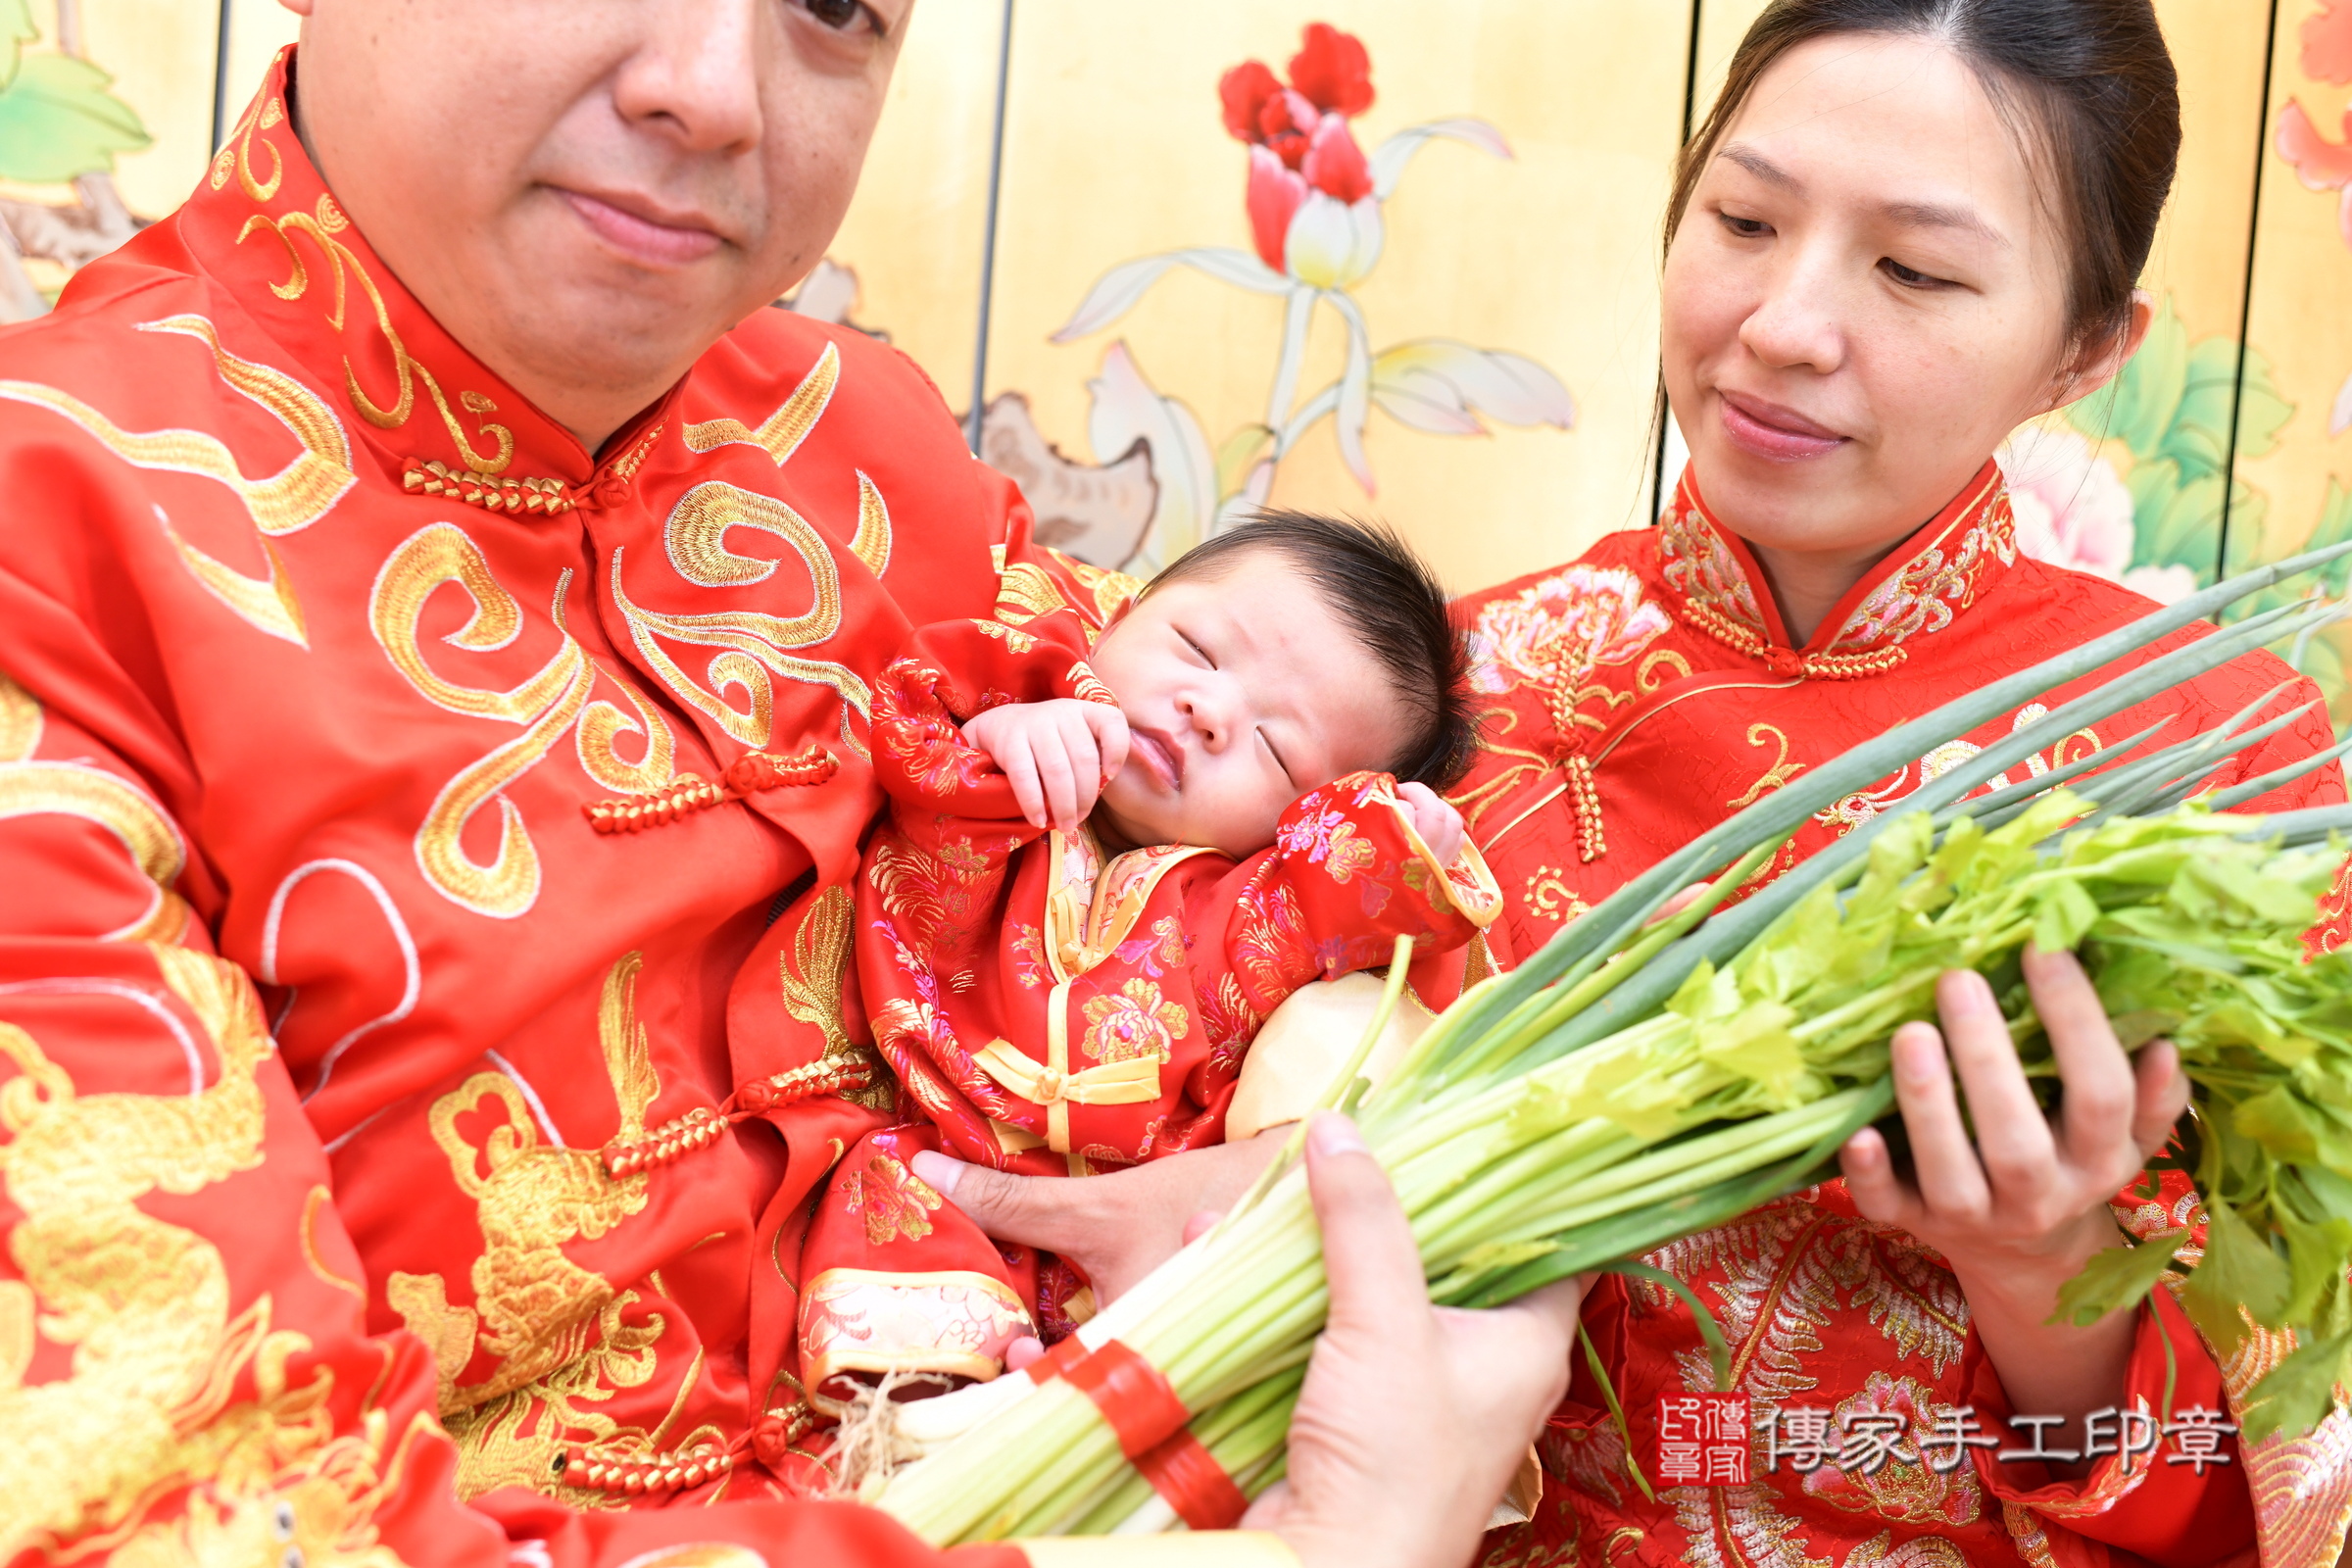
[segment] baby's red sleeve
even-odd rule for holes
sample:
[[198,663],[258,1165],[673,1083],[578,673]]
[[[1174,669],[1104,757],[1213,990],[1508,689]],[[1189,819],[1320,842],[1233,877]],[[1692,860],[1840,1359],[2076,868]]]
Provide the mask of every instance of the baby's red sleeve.
[[1077,614],[1067,610],[1034,617],[1018,627],[982,619],[957,619],[929,624],[914,632],[875,684],[872,736],[877,778],[903,826],[924,816],[981,820],[997,825],[1026,827],[1004,773],[963,735],[962,724],[981,711],[1007,704],[1073,699],[1109,703],[1113,699],[1086,663],[1087,638]]
[[[1458,947],[1496,918],[1502,900],[1477,850],[1466,843],[1451,864],[1441,864],[1409,825],[1390,775],[1364,771],[1310,792],[1284,812],[1274,845],[1193,894],[1196,929],[1212,929],[1220,908],[1225,912],[1223,944],[1195,961],[1225,966],[1251,1010],[1261,1018],[1302,985],[1390,962],[1397,937],[1411,934],[1423,955]],[[1221,979],[1201,977],[1223,991]]]

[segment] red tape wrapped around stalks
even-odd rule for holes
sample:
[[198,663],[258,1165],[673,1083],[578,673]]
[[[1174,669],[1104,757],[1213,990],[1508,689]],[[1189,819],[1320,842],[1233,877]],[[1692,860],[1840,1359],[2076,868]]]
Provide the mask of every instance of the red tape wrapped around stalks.
[[1114,1340],[1090,1352],[1075,1335],[1061,1343],[1026,1370],[1041,1386],[1058,1375],[1088,1396],[1118,1439],[1122,1453],[1191,1530],[1232,1529],[1247,1509],[1247,1500],[1237,1485],[1188,1428],[1191,1416],[1164,1376],[1124,1343]]

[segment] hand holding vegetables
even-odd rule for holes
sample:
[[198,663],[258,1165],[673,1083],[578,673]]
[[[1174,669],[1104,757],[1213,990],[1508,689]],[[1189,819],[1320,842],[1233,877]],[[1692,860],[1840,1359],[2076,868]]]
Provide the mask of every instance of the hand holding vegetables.
[[[1289,1478],[1258,1498],[1243,1525],[1277,1530],[1298,1552],[1306,1568],[1451,1568],[1470,1559],[1496,1497],[1564,1390],[1582,1284],[1565,1281],[1501,1309],[1474,1312],[1430,1307],[1413,1237],[1387,1177],[1347,1119],[1325,1114],[1311,1127],[1305,1147],[1307,1178],[1330,1275],[1332,1304],[1291,1421]],[[1494,1377],[1496,1367],[1524,1369],[1520,1376]]]
[[[2133,1315],[2114,1311],[2085,1326],[2052,1321],[2060,1289],[2097,1252],[2124,1245],[2108,1202],[2163,1147],[2188,1102],[2189,1084],[2169,1042],[2145,1046],[2135,1062],[2122,1051],[2095,990],[2073,956],[2028,950],[2021,957],[2035,1010],[2048,1033],[2065,1098],[2056,1120],[2043,1117],[1990,986],[1976,971],[1947,971],[1936,988],[1943,1031],[1922,1021],[1904,1025],[1890,1040],[1892,1080],[1915,1168],[1914,1181],[1896,1175],[1883,1135],[1866,1128],[1848,1141],[1840,1158],[1851,1196],[1866,1218],[1901,1228],[1941,1253],[1959,1281],[1986,1353],[2016,1406],[2078,1420],[2088,1410],[2119,1404],[2135,1329]],[[1955,1072],[1976,1136],[1964,1124]]]
[[[2304,963],[2300,937],[2341,860],[2352,808],[2255,819],[2216,816],[2333,753],[2183,805],[2229,758],[2293,718],[2256,722],[2262,702],[2221,728],[2144,753],[2159,725],[2063,766],[2039,760],[2058,742],[2242,651],[2325,622],[2334,607],[2281,607],[2173,649],[2018,719],[2007,737],[1963,752],[1903,801],[1733,906],[1712,908],[1773,857],[1786,834],[1832,801],[2323,556],[2250,573],[1977,691],[1801,775],[1639,876],[1521,965],[1464,995],[1374,1093],[1338,1085],[1403,1202],[1434,1299],[1491,1306],[1708,1227],[1820,1178],[1849,1137],[1893,1109],[1890,1044],[1928,1074],[1904,1086],[1924,1196],[1905,1195],[1866,1140],[1856,1169],[1926,1237],[1949,1241],[2019,1329],[2051,1307],[2078,1331],[2166,1289],[2226,1355],[2255,1323],[2296,1329],[2304,1346],[2255,1386],[2241,1415],[2249,1439],[2306,1430],[2328,1411],[2352,1352],[2352,954]],[[1330,1299],[1303,1184],[1294,1172],[1268,1184],[1087,1325],[1056,1368],[1144,1362],[1234,1487],[1260,1492],[1283,1475],[1288,1415]],[[934,1543],[1169,1527],[1177,1516],[1112,1437],[1087,1372],[989,1384],[905,1409],[901,1451],[928,1456],[879,1487],[879,1504]],[[2178,1043],[2199,1109],[2182,1156],[2210,1216],[2204,1253],[2181,1255],[2187,1230],[2085,1253],[2090,1207],[2120,1188],[2178,1102],[2161,1047],[2134,1078],[2122,1054],[2161,1037]],[[1945,996],[1983,1159],[1922,1031],[1956,969],[1984,975],[2000,1024],[1977,1015],[1983,989]],[[1711,897],[1661,925],[1648,923],[1675,889],[1715,872]],[[2036,956],[2029,948],[2081,951],[2097,996]],[[1727,1348],[1702,1314],[1719,1387],[1730,1377]]]

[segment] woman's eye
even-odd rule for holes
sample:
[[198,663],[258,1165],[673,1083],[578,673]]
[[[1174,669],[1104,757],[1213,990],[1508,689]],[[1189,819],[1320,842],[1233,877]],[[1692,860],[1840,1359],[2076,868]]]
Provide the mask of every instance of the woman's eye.
[[1740,217],[1727,213],[1719,215],[1726,228],[1738,238],[1759,238],[1771,233],[1770,225],[1759,220]]
[[799,5],[816,21],[829,27],[846,32],[862,27],[876,36],[882,36],[886,30],[880,18],[861,0],[798,0]]
[[1905,287],[1917,289],[1930,289],[1941,287],[1945,281],[1908,267],[1887,257],[1882,261],[1881,265],[1894,281]]

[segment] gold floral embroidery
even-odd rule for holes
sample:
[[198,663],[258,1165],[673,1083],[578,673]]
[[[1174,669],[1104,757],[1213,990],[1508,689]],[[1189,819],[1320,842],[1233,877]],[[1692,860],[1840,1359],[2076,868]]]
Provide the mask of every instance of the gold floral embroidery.
[[828,340],[812,368],[777,409],[755,431],[731,416],[686,425],[683,439],[692,453],[707,454],[728,444],[752,445],[763,451],[779,468],[785,465],[821,418],[838,384],[841,361],[835,344]]
[[[1948,527],[1884,582],[1848,617],[1829,646],[1833,653],[1874,649],[1943,629],[1959,612],[1969,609],[1995,566],[2013,564],[2017,557],[2012,512],[1996,471]],[[1956,528],[1961,533],[1947,554],[1944,546]]]
[[[789,956],[778,954],[779,985],[785,1008],[790,1016],[818,1030],[825,1043],[821,1060],[855,1057],[871,1059],[872,1052],[851,1040],[842,992],[852,956],[855,911],[853,895],[847,886],[833,886],[818,894],[795,932]],[[896,1093],[884,1074],[876,1072],[866,1087],[844,1090],[841,1098],[887,1112]]]
[[1159,986],[1149,980],[1132,977],[1115,994],[1088,999],[1083,1009],[1088,1022],[1080,1050],[1092,1060],[1105,1063],[1144,1058],[1164,1060],[1172,1055],[1174,1044],[1191,1032],[1191,1014],[1181,1004],[1163,999]]
[[[1555,736],[1544,753],[1501,746],[1498,737],[1481,735],[1484,749],[1526,759],[1488,781],[1462,802],[1473,826],[1486,809],[1524,781],[1559,768],[1570,799],[1583,860],[1590,862],[1606,853],[1605,826],[1583,737],[1605,729],[1609,713],[1636,700],[1636,694],[1595,678],[1600,669],[1632,662],[1672,625],[1664,609],[1646,599],[1641,578],[1629,569],[1577,564],[1540,581],[1512,599],[1497,599],[1483,607],[1469,636],[1473,690],[1502,694],[1526,684],[1542,689]],[[1657,662],[1655,654],[1640,666],[1646,671]]]
[[1766,640],[1766,620],[1753,589],[1739,561],[1701,510],[1686,478],[1658,525],[1663,581],[1681,594],[1687,603],[1762,641]]
[[1776,790],[1809,765],[1801,762],[1791,764],[1787,760],[1790,743],[1785,732],[1772,724],[1759,722],[1750,726],[1745,735],[1748,746],[1761,748],[1767,736],[1778,745],[1775,762],[1741,795],[1726,803],[1733,809],[1744,808],[1772,790]]
[[1145,583],[1143,579],[1123,571],[1099,567],[1056,551],[1052,554],[1091,595],[1098,619],[1104,623],[1113,619],[1142,593]]
[[851,545],[852,554],[878,579],[885,573],[891,557],[893,534],[888,509],[878,488],[862,470],[857,470],[860,496],[859,523]]
[[363,419],[384,430],[402,429],[411,419],[416,405],[416,386],[422,384],[460,457],[471,473],[488,476],[503,474],[512,461],[515,444],[510,428],[480,418],[498,408],[489,397],[470,389],[460,394],[459,403],[477,418],[477,433],[494,444],[494,454],[477,453],[434,374],[408,352],[380,290],[353,249],[337,237],[351,226],[330,195],[320,195],[315,214],[295,212],[274,218],[259,213],[248,219],[236,239],[239,245],[259,230],[271,233],[283,247],[290,270],[286,282],[270,285],[273,293],[290,302],[302,299],[310,289],[310,270],[294,241],[297,234],[315,246],[331,270],[333,296],[325,318],[332,331],[344,331],[350,284],[355,280],[368,302],[398,379],[397,392],[388,404],[373,400],[362,386],[348,354],[344,358],[346,395]]
[[1370,841],[1357,837],[1352,823],[1341,822],[1332,830],[1324,869],[1336,885],[1347,885],[1356,873],[1369,869],[1378,858],[1378,850]]
[[1564,881],[1565,871],[1557,867],[1544,865],[1537,868],[1527,879],[1523,901],[1524,906],[1546,918],[1563,923],[1579,918],[1590,910],[1591,906]]
[[997,640],[1004,642],[1011,653],[1024,656],[1036,647],[1038,639],[1033,635],[996,621],[974,619],[971,623],[974,629]]
[[[754,583],[773,575],[775,560],[735,555],[723,543],[729,529],[746,526],[781,540],[809,574],[813,599],[809,611],[789,618],[747,610],[675,615],[645,609],[630,599],[623,582],[623,550],[612,556],[612,593],[640,651],[671,690],[748,747],[764,748],[771,738],[774,701],[770,675],[831,688],[844,700],[841,736],[863,756],[850,725],[851,712],[870,717],[870,693],[864,682],[844,664],[796,657],[798,652],[833,638],[843,624],[839,571],[829,546],[809,523],[782,501],[713,480],[689,489],[673,509],[663,529],[670,564],[692,584],[714,588]],[[690,646],[720,649],[708,667],[710,688],[698,684],[674,662],[658,640],[665,637]],[[732,687],[745,693],[749,706],[737,709],[721,695]]]
[[45,813],[67,814],[99,825],[114,835],[154,889],[149,905],[135,920],[104,936],[104,940],[175,940],[186,924],[187,906],[171,888],[185,865],[185,847],[177,830],[160,805],[126,779],[82,762],[0,762],[0,819]]
[[24,381],[0,381],[0,398],[47,409],[73,422],[122,462],[144,469],[185,473],[213,480],[235,494],[257,531],[268,571],[263,577],[246,576],[187,542],[158,507],[155,518],[192,574],[216,598],[259,631],[308,647],[301,607],[270,538],[301,531],[322,517],[357,482],[348,438],[326,405],[293,378],[224,351],[211,320],[193,314],[141,323],[139,330],[189,336],[207,344],[222,381],[284,424],[303,450],[276,474],[249,480],[226,446],[215,436],[191,429],[128,432],[90,405],[60,389]]
[[37,700],[4,673],[0,673],[0,763],[28,760],[37,750],[44,727],[43,710]]
[[863,1215],[867,1243],[878,1248],[902,1236],[915,1242],[933,1233],[927,1214],[940,1209],[945,1200],[899,1160],[888,1153],[873,1153],[861,1170],[850,1172],[839,1187],[848,1213]]
[[[502,792],[541,760],[580,715],[595,679],[584,651],[567,635],[536,673],[506,690],[466,687],[439,677],[425,661],[416,635],[426,603],[443,585],[459,586],[474,606],[466,624],[443,640],[460,649],[485,651],[503,648],[521,631],[520,605],[496,579],[478,546],[456,525],[436,522],[406,539],[379,573],[369,605],[371,630],[389,660],[419,695],[448,711],[518,725],[524,732],[455,774],[436,799],[415,837],[418,864],[436,891],[460,906],[495,918],[514,918],[533,906],[541,882],[538,857],[518,809]],[[462,835],[472,815],[495,799],[502,826],[498,850],[488,864],[475,863],[462,848]]]
[[997,563],[1001,576],[998,602],[994,612],[997,619],[1008,625],[1019,625],[1038,616],[1070,607],[1058,588],[1043,568],[1031,563],[1017,563],[1007,566],[1004,564],[1002,547],[996,547]]

